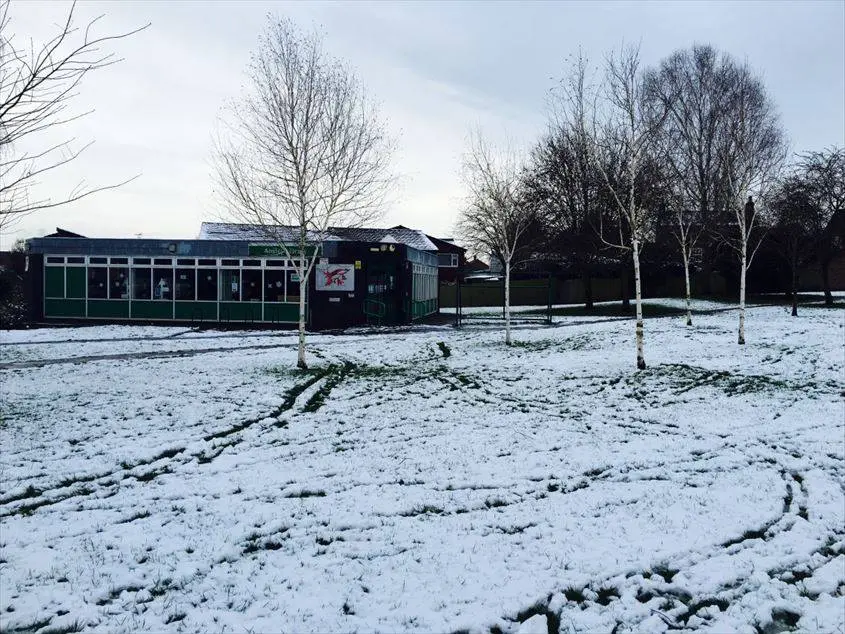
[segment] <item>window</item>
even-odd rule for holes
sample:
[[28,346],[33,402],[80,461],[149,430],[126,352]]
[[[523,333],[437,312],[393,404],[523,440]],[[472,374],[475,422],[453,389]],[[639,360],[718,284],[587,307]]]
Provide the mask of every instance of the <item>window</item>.
[[168,266],[172,265],[172,259],[170,258],[155,258],[153,264],[155,265],[159,265]]
[[221,301],[240,301],[240,271],[237,269],[224,269],[220,271],[220,295]]
[[128,258],[124,257],[114,257],[110,259],[111,264],[124,264],[122,265],[128,264]]
[[211,258],[213,259],[199,259],[198,261],[198,265],[201,266],[216,266],[217,262],[216,263],[216,259]]
[[93,299],[107,299],[108,270],[106,267],[88,267],[88,298]]
[[63,264],[65,260],[65,258],[64,257],[54,256],[48,256],[47,259],[47,263],[50,264]]
[[281,302],[285,301],[285,280],[286,272],[283,270],[266,270],[264,276],[264,302]]
[[148,265],[152,262],[150,258],[133,258],[133,263],[136,264],[144,264]]
[[67,259],[67,263],[70,264],[84,264],[85,262],[85,258],[83,257],[68,257]]
[[454,268],[458,267],[459,263],[459,255],[456,253],[438,253],[438,267],[447,267]]
[[182,300],[193,301],[195,298],[195,279],[196,273],[195,269],[176,269],[175,296],[175,300]]
[[271,259],[266,261],[266,266],[269,267],[274,267],[281,268],[285,267],[285,260]]
[[225,266],[232,266],[236,267],[240,265],[240,264],[239,260],[235,259],[223,259],[222,261],[222,265]]
[[173,296],[173,269],[163,269],[157,268],[153,270],[153,300],[171,300]]
[[150,300],[152,297],[152,289],[151,280],[152,270],[149,268],[134,268],[132,271],[132,300]]
[[242,272],[242,301],[261,301],[262,297],[262,272],[260,269],[256,270],[247,269]]
[[177,259],[177,265],[182,266],[191,266],[195,265],[196,261],[192,258],[181,258]]
[[295,271],[289,271],[288,274],[286,294],[286,301],[291,302],[298,302],[300,289],[300,279],[298,273]]
[[218,297],[217,274],[217,269],[201,269],[197,271],[197,300],[202,301],[217,301]]
[[90,260],[89,260],[91,264],[106,264],[107,262],[107,258],[103,257],[90,257]]
[[128,299],[128,283],[129,269],[122,267],[118,268],[109,268],[109,299]]
[[261,261],[259,260],[243,260],[242,266],[247,267],[257,267],[261,266]]

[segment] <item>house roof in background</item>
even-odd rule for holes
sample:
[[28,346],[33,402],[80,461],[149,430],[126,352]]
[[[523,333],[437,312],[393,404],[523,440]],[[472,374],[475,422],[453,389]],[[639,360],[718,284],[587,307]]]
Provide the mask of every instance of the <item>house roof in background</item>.
[[[389,228],[364,228],[330,227],[324,240],[372,242],[389,242],[403,244],[421,251],[438,251],[437,246],[421,231],[400,226]],[[294,242],[299,239],[298,228],[289,226],[275,226],[267,228],[256,225],[230,223],[202,222],[199,239],[208,240],[243,240],[268,243],[276,240],[268,238],[268,234],[288,242]],[[316,234],[310,232],[309,239],[318,239]]]

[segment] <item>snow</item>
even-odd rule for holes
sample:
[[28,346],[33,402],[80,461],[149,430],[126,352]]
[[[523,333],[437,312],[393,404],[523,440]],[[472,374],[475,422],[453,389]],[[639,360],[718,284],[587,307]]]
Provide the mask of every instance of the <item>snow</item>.
[[504,347],[502,331],[487,327],[406,330],[373,335],[309,336],[310,373],[295,372],[295,333],[194,333],[178,328],[112,326],[11,332],[0,335],[0,630],[56,628],[114,631],[486,631],[495,626],[505,632],[692,631],[835,631],[845,628],[845,426],[843,422],[843,310],[812,307],[794,319],[781,307],[752,307],[747,314],[747,346],[735,345],[736,312],[699,314],[687,329],[682,316],[646,320],[646,371],[634,371],[633,321],[557,318],[552,326],[534,324],[515,329],[516,346]]

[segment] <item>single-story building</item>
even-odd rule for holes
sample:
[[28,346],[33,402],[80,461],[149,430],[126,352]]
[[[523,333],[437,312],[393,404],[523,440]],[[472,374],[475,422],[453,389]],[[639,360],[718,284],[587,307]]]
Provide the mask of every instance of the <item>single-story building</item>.
[[[203,223],[198,239],[102,239],[82,237],[68,232],[27,240],[27,285],[31,322],[124,322],[290,326],[298,323],[300,280],[293,262],[259,227],[224,223]],[[306,312],[308,329],[319,330],[364,325],[395,325],[411,323],[438,311],[438,250],[423,232],[402,227],[387,229],[335,227],[312,247],[318,249],[316,264],[306,283]],[[296,244],[294,227],[279,228],[273,234],[286,236],[285,243]]]

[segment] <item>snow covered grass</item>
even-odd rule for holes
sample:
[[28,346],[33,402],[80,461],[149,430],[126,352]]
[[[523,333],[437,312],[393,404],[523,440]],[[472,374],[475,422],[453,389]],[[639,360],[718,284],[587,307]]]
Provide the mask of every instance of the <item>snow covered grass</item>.
[[0,356],[0,628],[4,631],[471,631],[475,632],[786,631],[836,632],[845,629],[845,454],[842,311],[814,308],[793,319],[783,307],[753,307],[748,313],[748,345],[735,345],[735,313],[698,314],[691,329],[677,316],[646,321],[646,371],[635,372],[632,322],[557,318],[554,326],[526,325],[516,331],[517,346],[504,347],[501,333],[488,327],[312,337],[312,371],[296,372],[292,333],[186,333],[181,329],[117,327],[44,330],[3,335]]

